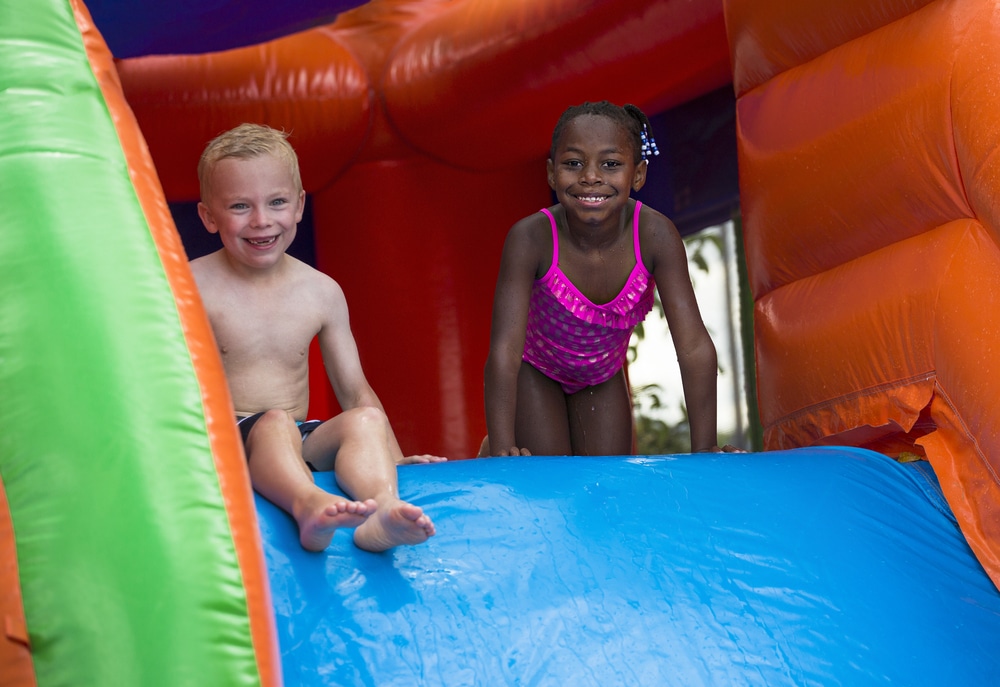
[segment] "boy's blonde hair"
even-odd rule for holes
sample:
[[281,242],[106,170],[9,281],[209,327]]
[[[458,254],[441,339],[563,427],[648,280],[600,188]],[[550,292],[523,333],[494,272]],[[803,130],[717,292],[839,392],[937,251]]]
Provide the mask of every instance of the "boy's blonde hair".
[[202,154],[197,168],[202,200],[206,200],[210,193],[209,179],[212,171],[219,161],[227,158],[250,159],[264,155],[272,155],[286,164],[290,173],[297,192],[303,190],[297,156],[294,150],[287,140],[288,134],[264,125],[244,123],[221,134],[209,142]]

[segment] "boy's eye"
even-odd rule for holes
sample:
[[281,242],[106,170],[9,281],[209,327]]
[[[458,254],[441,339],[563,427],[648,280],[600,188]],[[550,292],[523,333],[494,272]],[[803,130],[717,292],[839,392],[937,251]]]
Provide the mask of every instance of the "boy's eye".
[[287,199],[283,198],[279,198],[272,200],[270,204],[273,206],[279,206],[287,203]]
[[232,209],[235,210],[244,210],[248,208],[248,205],[245,203],[235,203],[229,207]]

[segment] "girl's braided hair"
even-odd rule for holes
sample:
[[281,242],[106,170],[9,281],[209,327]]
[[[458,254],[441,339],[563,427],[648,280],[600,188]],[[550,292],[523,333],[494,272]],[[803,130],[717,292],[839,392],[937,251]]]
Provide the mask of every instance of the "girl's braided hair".
[[636,164],[652,155],[660,154],[652,135],[649,119],[637,106],[628,103],[621,107],[605,100],[598,102],[587,102],[567,108],[560,117],[554,129],[551,142],[550,157],[554,157],[557,144],[567,125],[579,116],[594,115],[607,117],[616,123],[627,133],[634,151],[634,160]]

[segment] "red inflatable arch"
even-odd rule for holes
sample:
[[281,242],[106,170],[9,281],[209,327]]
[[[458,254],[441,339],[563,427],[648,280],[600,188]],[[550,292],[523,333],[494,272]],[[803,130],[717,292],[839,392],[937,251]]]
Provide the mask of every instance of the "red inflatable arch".
[[[169,201],[197,199],[196,162],[206,140],[243,121],[257,121],[290,131],[313,205],[318,266],[338,278],[352,306],[352,320],[368,375],[386,407],[405,451],[436,452],[454,458],[473,456],[484,433],[482,371],[486,358],[492,294],[503,239],[512,222],[551,202],[543,171],[552,127],[565,106],[588,100],[630,101],[654,113],[725,85],[732,79],[720,4],[674,1],[627,4],[608,1],[481,0],[458,2],[371,2],[340,15],[334,23],[259,45],[211,54],[127,59],[118,63],[125,93],[143,130]],[[325,416],[334,404],[323,384],[314,383],[313,412]]]

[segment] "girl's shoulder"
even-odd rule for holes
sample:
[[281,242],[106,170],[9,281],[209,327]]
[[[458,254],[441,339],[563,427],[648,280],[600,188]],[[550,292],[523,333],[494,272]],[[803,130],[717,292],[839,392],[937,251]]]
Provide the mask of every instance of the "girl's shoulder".
[[686,252],[683,241],[674,223],[664,214],[645,204],[641,206],[639,221],[639,244],[644,263],[651,272],[655,272],[657,265],[664,262],[669,262],[682,255],[686,262]]
[[542,229],[550,232],[551,220],[544,210],[547,210],[552,216],[556,216],[563,211],[558,204],[532,213],[522,218],[515,223],[512,228],[516,228],[521,231],[538,231]]
[[553,235],[549,218],[543,212],[539,211],[518,220],[509,230],[505,244],[504,253],[505,257],[523,266],[526,271],[532,273],[536,279],[544,274],[552,260],[553,250]]
[[642,204],[639,210],[639,221],[640,233],[644,229],[654,230],[655,229],[672,229],[676,231],[672,221],[664,214],[646,204]]
[[672,220],[664,214],[647,205],[643,204],[639,212],[639,229],[640,241],[646,240],[651,241],[672,240],[679,237],[678,231]]
[[[509,232],[509,237],[521,243],[528,243],[539,246],[551,245],[552,237],[552,224],[548,216],[543,211],[537,211],[515,222]],[[561,211],[557,205],[547,209],[553,213]]]

